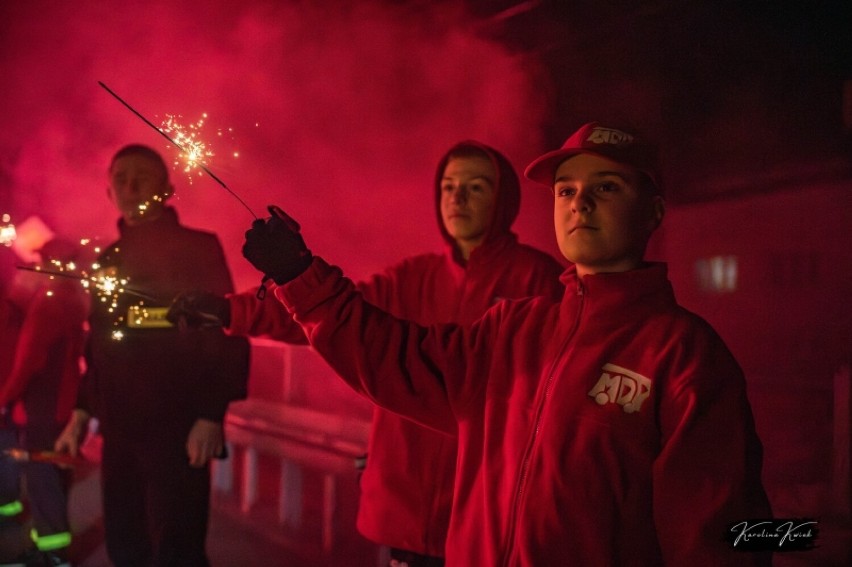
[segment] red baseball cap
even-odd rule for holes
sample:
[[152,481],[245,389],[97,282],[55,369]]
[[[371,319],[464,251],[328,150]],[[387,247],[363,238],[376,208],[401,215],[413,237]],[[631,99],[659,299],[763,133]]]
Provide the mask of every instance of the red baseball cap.
[[660,189],[656,149],[638,134],[623,128],[610,127],[602,125],[597,122],[591,122],[584,125],[568,138],[561,148],[544,154],[529,164],[524,173],[528,179],[549,186],[553,185],[555,173],[560,164],[569,158],[581,153],[594,154],[631,167],[649,176],[659,191]]

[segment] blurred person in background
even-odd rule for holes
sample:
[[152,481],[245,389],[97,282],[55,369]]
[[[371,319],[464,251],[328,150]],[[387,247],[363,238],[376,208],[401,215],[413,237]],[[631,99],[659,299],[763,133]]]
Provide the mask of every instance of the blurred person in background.
[[[29,460],[29,456],[52,451],[55,442],[71,414],[81,377],[81,367],[88,302],[84,288],[78,280],[52,277],[30,271],[19,270],[11,281],[6,294],[7,326],[2,339],[6,348],[14,344],[14,352],[4,354],[6,372],[0,381],[0,411],[2,415],[5,458],[0,467],[3,488],[0,497],[0,514],[8,520],[24,511],[24,496],[32,525],[30,535],[34,549],[19,555],[30,565],[68,565],[68,554],[72,539],[68,518],[68,492],[71,480],[71,470],[48,461]],[[72,242],[59,238],[52,238],[37,251],[41,259],[40,266],[48,271],[58,263],[64,266],[79,260],[80,248]],[[22,492],[22,480],[26,488],[25,496]],[[12,550],[19,547],[9,541]],[[17,455],[20,463],[12,459]]]
[[[27,549],[23,524],[23,505],[20,499],[19,470],[15,461],[0,453],[0,564],[17,561]],[[3,241],[0,245],[0,386],[4,383],[11,369],[23,315],[10,299],[8,293],[16,274],[17,257],[10,247],[11,242]],[[17,435],[8,418],[8,408],[2,407],[0,411],[0,452],[17,446]]]
[[107,194],[121,215],[118,225],[120,238],[98,256],[101,273],[128,280],[125,292],[115,295],[115,306],[93,297],[86,357],[87,369],[72,415],[55,448],[76,455],[90,417],[97,417],[103,441],[102,488],[106,545],[110,560],[118,567],[151,566],[206,567],[209,563],[205,548],[209,514],[210,483],[209,460],[223,455],[223,420],[229,401],[245,397],[248,371],[248,342],[245,338],[226,337],[220,329],[177,329],[164,319],[166,308],[174,296],[185,290],[200,289],[221,295],[232,291],[232,279],[217,235],[181,226],[175,209],[165,204],[174,192],[164,160],[154,149],[136,144],[120,148],[109,164]]

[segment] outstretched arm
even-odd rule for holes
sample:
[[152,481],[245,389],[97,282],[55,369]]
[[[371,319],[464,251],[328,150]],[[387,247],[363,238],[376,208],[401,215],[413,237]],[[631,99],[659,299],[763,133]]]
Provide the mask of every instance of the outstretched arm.
[[294,322],[291,315],[280,302],[268,299],[259,299],[256,288],[244,292],[224,295],[203,291],[190,291],[182,293],[175,297],[166,317],[172,324],[194,328],[204,326],[221,326],[227,334],[234,336],[244,336],[268,338],[291,344],[307,344],[307,340],[300,326]]
[[[464,377],[465,361],[465,345],[473,333],[454,325],[427,328],[395,318],[365,301],[352,282],[342,276],[339,270],[310,255],[295,222],[278,209],[272,207],[273,219],[257,222],[247,234],[243,254],[254,266],[273,279],[279,287],[274,292],[301,325],[315,349],[347,383],[379,405],[434,428],[455,432],[455,422],[452,406]],[[450,380],[457,386],[447,386]]]

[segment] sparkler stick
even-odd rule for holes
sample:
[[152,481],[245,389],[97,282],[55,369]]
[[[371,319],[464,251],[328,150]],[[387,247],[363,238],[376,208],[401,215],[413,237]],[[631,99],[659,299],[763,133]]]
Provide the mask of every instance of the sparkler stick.
[[[156,131],[183,152],[188,154],[187,150],[178,142],[167,134],[160,128],[155,125],[102,82],[98,80],[98,84],[112,96],[150,127]],[[215,181],[243,205],[256,220],[258,217],[244,201],[217,176],[202,163],[197,162],[197,165]]]
[[[49,270],[44,269],[18,265],[17,269],[46,275],[74,279],[83,282],[92,282],[97,283],[98,279],[94,277],[90,277],[66,272]],[[122,286],[122,291],[151,302],[159,302],[157,298],[132,288]]]
[[11,448],[3,451],[2,455],[10,460],[21,463],[35,462],[36,463],[48,463],[56,465],[62,468],[70,468],[82,464],[86,464],[85,460],[78,457],[74,457],[69,454],[53,452],[54,451],[30,451],[20,448]]

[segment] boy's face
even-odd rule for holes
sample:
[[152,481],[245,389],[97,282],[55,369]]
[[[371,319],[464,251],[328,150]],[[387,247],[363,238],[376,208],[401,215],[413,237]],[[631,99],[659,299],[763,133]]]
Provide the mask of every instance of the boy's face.
[[441,184],[441,212],[444,225],[447,231],[455,240],[477,245],[483,241],[491,225],[494,212],[496,197],[495,184],[496,174],[494,166],[490,160],[480,157],[450,158],[445,168]]
[[160,164],[142,155],[129,154],[115,160],[109,172],[108,194],[128,224],[137,224],[157,217],[162,210],[165,202],[172,192],[172,187]]
[[576,264],[578,273],[582,276],[590,273],[627,271],[638,267],[642,261],[648,239],[663,217],[664,207],[662,198],[640,187],[640,175],[632,168],[596,155],[581,153],[566,160],[556,169],[554,185],[554,220],[558,245],[565,258]]

